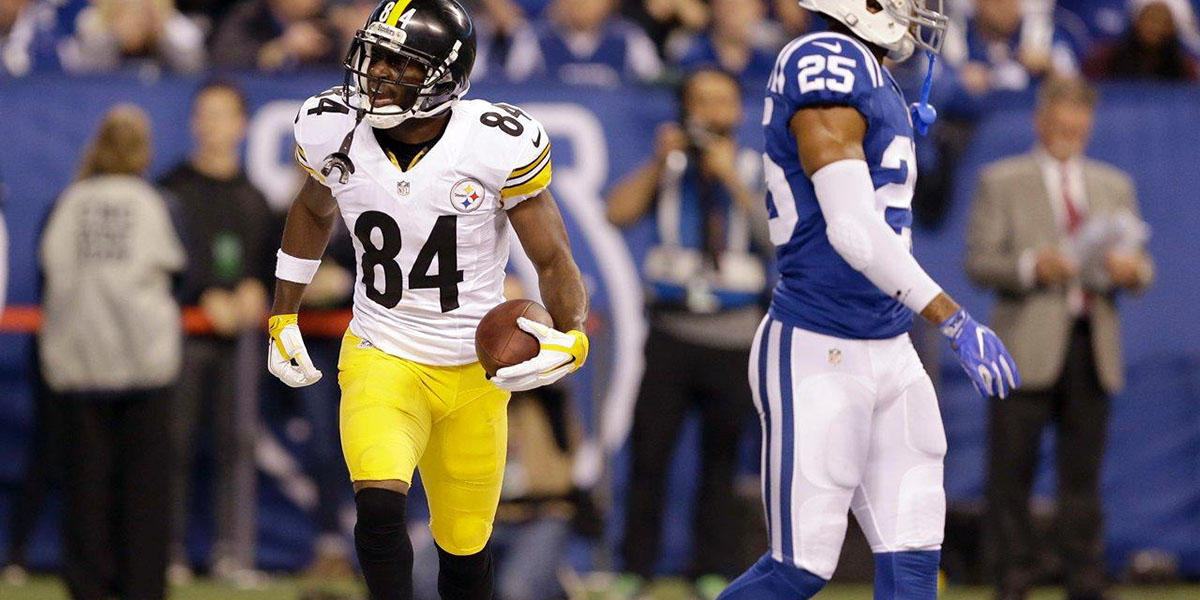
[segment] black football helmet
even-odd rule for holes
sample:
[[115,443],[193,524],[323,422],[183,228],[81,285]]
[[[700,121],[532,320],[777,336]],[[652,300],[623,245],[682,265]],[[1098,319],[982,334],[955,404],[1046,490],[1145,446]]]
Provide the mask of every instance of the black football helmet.
[[[352,96],[357,96],[356,106],[371,125],[377,128],[391,128],[410,118],[436,115],[447,109],[470,88],[469,78],[476,56],[476,31],[466,10],[454,0],[383,0],[372,13],[366,24],[356,33],[344,61],[345,74],[344,99],[349,103]],[[371,76],[368,71],[374,57],[381,53],[388,53],[388,57],[402,74],[410,64],[419,65],[425,74],[420,84]],[[415,100],[408,106],[387,105],[377,107],[373,105],[373,98],[384,84],[392,84],[404,89],[416,88]]]

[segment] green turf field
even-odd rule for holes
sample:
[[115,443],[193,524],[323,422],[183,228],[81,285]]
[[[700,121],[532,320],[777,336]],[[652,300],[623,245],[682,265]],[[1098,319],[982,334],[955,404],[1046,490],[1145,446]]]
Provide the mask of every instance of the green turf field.
[[[298,600],[306,596],[314,600],[355,599],[362,598],[361,592],[352,581],[332,583],[286,577],[275,577],[266,589],[254,591],[240,591],[218,584],[202,581],[188,587],[172,589],[170,600]],[[21,587],[0,584],[0,600],[68,600],[67,592],[58,579],[47,577],[36,577]],[[1121,600],[1200,600],[1200,585],[1147,588],[1118,588]],[[829,585],[817,598],[821,600],[871,600],[871,591],[868,585]],[[945,600],[991,600],[990,591],[984,588],[950,586],[940,597]],[[691,600],[683,588],[665,587],[655,600]],[[1031,600],[1058,600],[1063,597],[1061,591],[1045,589],[1033,594]],[[331,593],[327,595],[309,593],[323,590]]]

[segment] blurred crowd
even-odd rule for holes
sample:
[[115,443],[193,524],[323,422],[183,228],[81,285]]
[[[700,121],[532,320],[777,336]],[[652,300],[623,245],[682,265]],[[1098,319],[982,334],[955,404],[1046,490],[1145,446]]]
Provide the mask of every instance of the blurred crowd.
[[[980,117],[1015,96],[1026,104],[1031,90],[1051,75],[1084,75],[1093,80],[1148,80],[1164,82],[1200,81],[1200,0],[945,0],[951,23],[941,60],[936,63],[932,100],[943,119],[917,151],[922,167],[915,204],[916,217],[923,225],[936,227],[946,214],[958,159]],[[350,40],[378,4],[373,0],[180,0],[177,5],[170,0],[0,0],[0,79],[43,73],[131,73],[148,80],[165,74],[239,70],[284,73],[310,69],[332,71],[341,65]],[[737,77],[748,93],[761,88],[770,73],[778,50],[792,38],[827,26],[793,0],[463,0],[477,22],[479,49],[472,80],[517,82],[548,79],[579,86],[657,85],[675,88],[686,73],[701,67],[716,67]],[[893,66],[893,75],[910,98],[917,98],[926,70],[924,59]]]
[[[1,0],[0,5],[0,78],[59,72],[78,74],[131,70],[149,76],[162,72],[192,73],[208,69],[255,69],[272,73],[340,64],[349,41],[377,5],[369,0]],[[544,76],[575,84],[610,86],[630,82],[677,81],[679,71],[710,63],[750,80],[767,77],[779,48],[793,37],[824,25],[791,0],[463,0],[478,24],[480,55],[473,78],[502,78],[517,81]],[[1134,78],[1195,81],[1200,43],[1195,0],[948,0],[948,9],[954,21],[946,46],[943,78],[950,83],[945,94],[960,111],[972,111],[971,101],[996,90],[1023,90],[1046,74],[1084,72],[1096,78]]]

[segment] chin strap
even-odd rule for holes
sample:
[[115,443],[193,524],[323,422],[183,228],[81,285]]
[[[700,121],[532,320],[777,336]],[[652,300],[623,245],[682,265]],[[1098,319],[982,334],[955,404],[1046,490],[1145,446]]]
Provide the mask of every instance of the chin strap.
[[912,120],[917,133],[922,136],[927,134],[931,125],[937,120],[937,111],[929,102],[929,98],[933,81],[936,56],[932,51],[926,51],[928,58],[928,70],[922,88],[921,99],[919,103],[914,103],[911,107]]

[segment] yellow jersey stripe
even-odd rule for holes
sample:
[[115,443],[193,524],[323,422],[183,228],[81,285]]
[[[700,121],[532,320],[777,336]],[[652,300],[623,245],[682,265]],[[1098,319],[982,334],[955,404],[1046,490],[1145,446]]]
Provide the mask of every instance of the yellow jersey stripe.
[[322,175],[307,164],[303,157],[303,151],[297,146],[296,158],[299,165],[306,171],[320,182],[325,183],[326,179]]
[[502,199],[530,195],[544,188],[548,187],[552,177],[552,171],[551,162],[547,162],[543,169],[535,176],[531,179],[525,182],[520,184],[502,188],[501,193]]
[[424,148],[416,155],[413,158],[410,162],[406,170],[410,170],[416,165],[418,161],[422,159],[429,149],[429,147]]
[[542,178],[543,176],[548,177],[552,167],[552,160],[546,160],[541,166],[542,168],[536,173],[523,175],[521,181],[513,182],[507,185],[502,189],[509,189],[523,186],[526,184]]
[[397,23],[412,0],[397,0],[386,18],[386,24],[394,27]]
[[428,147],[420,151],[410,162],[407,167],[401,167],[396,156],[389,150],[385,150],[385,154],[391,163],[403,172],[406,172],[412,169],[417,163],[427,152]]
[[538,157],[528,164],[513,171],[508,178],[510,180],[523,176],[539,165],[539,164],[550,151],[550,143],[547,141],[546,147]]

